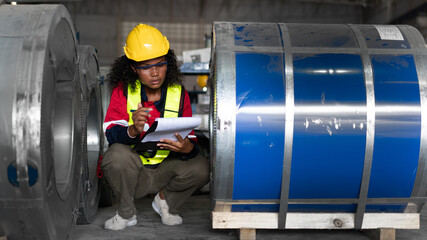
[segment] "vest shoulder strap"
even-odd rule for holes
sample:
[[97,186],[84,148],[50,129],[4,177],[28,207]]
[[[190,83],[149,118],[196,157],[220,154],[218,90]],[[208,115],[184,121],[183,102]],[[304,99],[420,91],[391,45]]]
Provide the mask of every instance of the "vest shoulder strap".
[[131,85],[129,84],[128,83],[127,94],[127,112],[129,116],[129,122],[128,120],[129,125],[132,125],[133,124],[132,115],[132,110],[137,110],[135,109],[131,109],[137,107],[139,102],[141,102],[141,94],[140,96],[141,89],[141,85],[139,81],[136,81],[136,84],[135,91],[132,91]]
[[180,85],[174,84],[167,88],[166,100],[165,101],[164,116],[162,117],[169,118],[174,117],[178,117],[181,104],[181,100],[182,102],[183,100],[181,97],[182,88]]

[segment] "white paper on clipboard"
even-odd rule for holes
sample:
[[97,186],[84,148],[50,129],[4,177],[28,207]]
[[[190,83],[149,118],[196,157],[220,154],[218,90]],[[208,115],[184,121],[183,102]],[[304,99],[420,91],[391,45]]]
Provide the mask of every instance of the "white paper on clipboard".
[[157,118],[150,128],[146,132],[141,142],[156,142],[161,140],[159,139],[167,139],[177,141],[177,140],[174,134],[178,133],[184,138],[195,128],[199,126],[201,122],[201,119],[196,117],[180,117],[178,118]]
[[402,34],[399,29],[395,26],[389,25],[374,25],[378,32],[380,36],[381,40],[394,40],[403,41],[404,39]]

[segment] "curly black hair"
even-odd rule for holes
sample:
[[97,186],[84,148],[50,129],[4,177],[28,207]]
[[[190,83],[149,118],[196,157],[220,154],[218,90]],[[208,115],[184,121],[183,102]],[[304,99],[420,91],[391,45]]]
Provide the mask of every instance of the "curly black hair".
[[[115,61],[111,66],[110,70],[107,76],[108,85],[111,90],[118,86],[120,82],[124,82],[123,87],[125,91],[130,83],[132,91],[135,90],[136,84],[135,84],[138,77],[136,73],[132,70],[131,66],[136,63],[134,60],[129,59],[124,55],[115,60]],[[168,86],[173,84],[177,84],[182,86],[182,82],[183,78],[181,73],[178,67],[176,55],[172,49],[169,49],[168,53],[164,56],[167,62],[167,68],[165,80],[164,84]]]

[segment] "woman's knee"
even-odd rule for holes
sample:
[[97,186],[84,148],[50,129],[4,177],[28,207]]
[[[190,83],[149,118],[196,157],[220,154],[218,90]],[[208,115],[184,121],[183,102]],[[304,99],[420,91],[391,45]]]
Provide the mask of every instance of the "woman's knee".
[[111,145],[105,154],[101,163],[101,166],[103,170],[108,169],[115,170],[113,171],[118,171],[131,167],[135,167],[135,156],[131,156],[133,155],[132,150],[130,146],[116,143],[116,144]]

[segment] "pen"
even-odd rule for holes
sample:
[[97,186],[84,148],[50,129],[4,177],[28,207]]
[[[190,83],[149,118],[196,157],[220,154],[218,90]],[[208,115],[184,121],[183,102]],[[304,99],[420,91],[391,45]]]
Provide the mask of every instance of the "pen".
[[[132,113],[136,111],[135,109],[131,109],[130,112],[132,112]],[[144,111],[148,113],[150,111]]]

